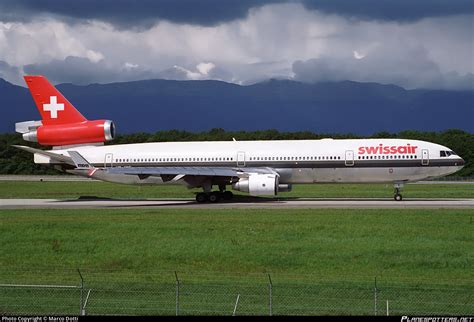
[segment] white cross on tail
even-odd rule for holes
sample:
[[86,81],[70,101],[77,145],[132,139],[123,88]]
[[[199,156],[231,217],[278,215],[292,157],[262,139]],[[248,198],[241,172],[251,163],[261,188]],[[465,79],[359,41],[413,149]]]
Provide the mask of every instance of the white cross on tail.
[[50,112],[50,116],[52,119],[56,119],[58,116],[58,111],[63,111],[64,109],[64,104],[60,103],[59,105],[57,102],[57,97],[55,96],[50,96],[50,103],[48,104],[43,104],[43,109],[46,113],[48,111]]

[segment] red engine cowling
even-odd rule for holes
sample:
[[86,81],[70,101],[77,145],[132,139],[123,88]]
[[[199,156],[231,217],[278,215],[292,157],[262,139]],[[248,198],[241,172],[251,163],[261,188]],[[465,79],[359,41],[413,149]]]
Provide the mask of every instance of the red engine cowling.
[[77,123],[73,123],[57,125],[43,125],[38,127],[35,131],[31,131],[23,134],[23,138],[28,141],[37,142],[42,145],[53,146],[73,145],[91,143],[100,143],[113,140],[115,136],[115,126],[113,122],[108,120],[95,120]]

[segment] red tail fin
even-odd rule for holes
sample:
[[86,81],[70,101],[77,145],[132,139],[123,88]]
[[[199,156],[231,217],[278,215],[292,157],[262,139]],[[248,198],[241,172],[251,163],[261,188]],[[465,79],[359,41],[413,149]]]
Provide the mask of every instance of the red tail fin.
[[54,125],[83,122],[88,120],[43,76],[24,76],[24,78],[42,118],[42,125]]

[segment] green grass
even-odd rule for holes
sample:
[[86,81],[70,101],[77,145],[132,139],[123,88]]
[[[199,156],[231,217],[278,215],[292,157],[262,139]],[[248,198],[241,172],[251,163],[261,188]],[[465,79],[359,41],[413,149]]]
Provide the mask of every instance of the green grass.
[[[38,182],[0,181],[0,198],[51,198],[55,199],[76,198],[80,196],[93,196],[115,198],[194,198],[194,192],[201,191],[197,189],[190,190],[183,186],[175,185],[139,186],[114,184],[105,182],[88,181],[84,182]],[[281,193],[278,197],[339,198],[357,197],[362,198],[393,198],[393,186],[388,184],[313,184],[311,185],[294,185],[294,190],[289,193]],[[474,184],[410,184],[405,186],[403,193],[404,198],[474,198]]]
[[[240,314],[266,314],[268,299],[268,272],[272,276],[274,287],[274,314],[372,314],[374,278],[377,277],[380,301],[390,300],[393,306],[392,313],[433,314],[469,314],[474,310],[474,255],[473,222],[474,210],[351,209],[232,209],[224,210],[180,209],[103,209],[95,210],[0,210],[0,239],[2,254],[0,258],[0,283],[53,284],[79,284],[76,268],[81,268],[86,281],[86,288],[93,288],[90,305],[90,313],[155,314],[174,314],[175,270],[182,281],[182,314],[231,314],[236,294],[242,294]],[[74,313],[78,290],[56,292],[45,304],[34,293],[47,291],[2,290],[0,300],[2,312],[22,312],[18,301],[26,301],[32,295],[33,312],[49,312],[47,306],[59,307],[56,298]]]
[[132,270],[146,272],[153,270],[177,270],[260,272],[269,271],[290,274],[314,274],[327,277],[349,274],[353,275],[370,276],[386,273],[390,275],[459,278],[473,265],[474,243],[472,232],[474,224],[470,222],[474,210],[370,210],[304,209],[298,210],[236,209],[214,210],[186,209],[138,209],[126,210],[1,210],[0,242],[3,246],[0,266],[51,268],[51,262],[56,267]]

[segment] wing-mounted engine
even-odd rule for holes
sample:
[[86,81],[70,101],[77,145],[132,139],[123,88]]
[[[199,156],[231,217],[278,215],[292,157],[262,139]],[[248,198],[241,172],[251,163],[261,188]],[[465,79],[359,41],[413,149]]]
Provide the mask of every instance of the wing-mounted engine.
[[16,132],[21,133],[25,141],[36,142],[42,145],[51,146],[57,146],[74,145],[90,143],[101,143],[113,140],[115,136],[115,126],[113,122],[109,120],[99,120],[87,121],[89,120],[83,122],[53,125],[42,125],[42,121],[31,121],[16,123]]
[[279,176],[276,174],[269,174],[252,173],[247,178],[242,178],[231,186],[235,190],[248,193],[253,196],[264,195],[275,196],[279,192],[284,192],[291,191],[291,185],[283,184],[279,184]]

